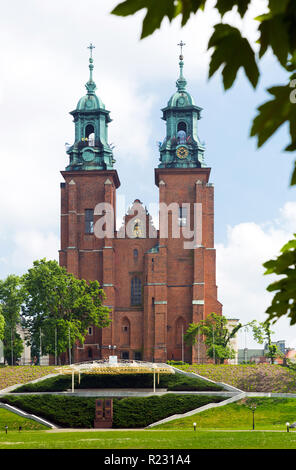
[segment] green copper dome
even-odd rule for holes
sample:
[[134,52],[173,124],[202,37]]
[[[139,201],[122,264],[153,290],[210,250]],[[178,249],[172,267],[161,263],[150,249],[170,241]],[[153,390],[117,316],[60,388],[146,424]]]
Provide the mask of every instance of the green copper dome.
[[92,50],[94,46],[90,44],[89,72],[90,71],[89,79],[85,86],[87,90],[87,94],[80,99],[75,110],[70,113],[74,117],[75,131],[75,140],[73,145],[67,146],[66,151],[70,158],[69,164],[66,168],[67,171],[96,170],[107,170],[112,169],[115,162],[113,155],[113,146],[108,143],[108,125],[111,121],[110,114],[101,100],[95,93],[96,85],[93,80],[92,73],[94,68],[92,54]]
[[176,91],[172,96],[168,102],[167,106],[170,107],[183,107],[188,106],[195,105],[195,102],[193,98],[188,91]]
[[[179,64],[180,72],[179,77],[176,82],[177,91],[174,93],[168,102],[168,107],[181,107],[195,105],[195,102],[193,98],[190,94],[186,89],[187,82],[184,76],[183,75],[183,68],[184,64],[183,60],[183,56],[181,53],[180,58]],[[182,42],[180,44],[184,45]]]
[[198,121],[201,117],[202,108],[196,105],[193,98],[186,88],[187,82],[183,74],[183,61],[182,48],[185,44],[181,41],[178,45],[181,46],[181,53],[179,57],[179,76],[176,82],[177,91],[171,97],[168,102],[166,107],[162,109],[163,115],[162,119],[166,122],[166,135],[163,141],[159,142],[160,160],[159,168],[194,168],[206,166],[204,159],[205,146],[200,140],[197,133]]
[[92,111],[98,109],[105,109],[105,106],[100,98],[95,94],[88,94],[84,96],[78,101],[78,103],[76,109],[76,110],[81,111]]

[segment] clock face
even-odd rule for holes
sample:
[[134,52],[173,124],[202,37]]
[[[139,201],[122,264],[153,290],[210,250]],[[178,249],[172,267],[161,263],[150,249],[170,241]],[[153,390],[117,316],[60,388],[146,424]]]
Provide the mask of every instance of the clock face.
[[82,154],[84,160],[88,162],[92,161],[94,158],[94,152],[91,150],[87,149],[83,152],[83,156]]
[[183,159],[187,158],[187,157],[189,153],[188,149],[186,147],[182,146],[178,147],[178,148],[176,152],[178,158]]

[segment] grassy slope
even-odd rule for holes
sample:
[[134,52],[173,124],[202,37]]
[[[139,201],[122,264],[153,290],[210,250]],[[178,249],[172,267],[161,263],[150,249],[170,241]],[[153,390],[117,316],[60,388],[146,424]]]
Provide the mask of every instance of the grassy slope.
[[36,431],[17,433],[19,432],[0,433],[0,449],[103,449],[216,449],[296,449],[296,433],[276,432],[262,432],[258,431],[246,432],[228,431],[230,432],[192,431],[158,431],[154,430],[120,431],[112,431],[72,432],[60,432]]
[[255,418],[255,430],[286,430],[285,422],[292,422],[296,421],[296,398],[259,398],[255,397],[245,399],[225,406],[211,409],[186,418],[175,420],[155,427],[155,429],[193,429],[193,422],[197,422],[197,429],[206,429],[251,430],[253,417],[250,405],[256,405]]
[[55,366],[9,366],[5,367],[0,367],[0,391],[5,388],[19,383],[22,384],[42,377],[50,374],[55,373]]
[[261,365],[223,365],[201,364],[195,364],[193,365],[175,366],[185,371],[194,372],[217,382],[223,382],[236,387],[244,391],[251,392],[291,393],[296,393],[296,372],[288,368],[277,365],[259,364]]
[[0,431],[4,430],[4,429],[7,424],[9,430],[18,430],[20,425],[22,428],[22,430],[37,430],[48,429],[47,427],[33,420],[24,418],[16,414],[4,409],[0,409]]

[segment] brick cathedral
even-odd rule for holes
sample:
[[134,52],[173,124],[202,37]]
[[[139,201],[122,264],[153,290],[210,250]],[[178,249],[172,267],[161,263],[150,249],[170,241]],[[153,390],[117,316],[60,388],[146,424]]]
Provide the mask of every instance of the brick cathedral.
[[[139,199],[135,200],[125,216],[123,226],[105,231],[103,222],[107,211],[111,221],[116,221],[116,191],[121,184],[116,170],[112,147],[108,142],[108,125],[111,121],[110,113],[95,92],[96,86],[93,77],[92,45],[90,45],[89,79],[86,85],[87,93],[79,101],[75,110],[71,112],[75,126],[75,140],[73,145],[67,148],[70,163],[61,173],[65,181],[61,185],[61,235],[60,264],[76,276],[88,280],[98,280],[107,295],[104,304],[110,308],[111,326],[102,330],[90,324],[84,345],[75,345],[74,362],[99,359],[116,354],[119,358],[159,362],[171,360],[197,361],[197,347],[189,347],[184,344],[183,335],[190,323],[202,320],[211,312],[222,314],[222,305],[217,299],[216,272],[216,253],[214,247],[214,186],[209,181],[211,169],[206,166],[204,158],[205,149],[197,134],[202,108],[196,105],[193,98],[186,88],[187,82],[183,75],[182,41],[179,60],[179,77],[176,82],[177,89],[162,110],[166,128],[165,138],[159,145],[160,163],[154,171],[155,183],[159,192],[159,207],[163,207],[165,211],[159,211],[159,230],[155,229],[150,215]],[[196,228],[197,238],[189,237],[194,221],[198,221]],[[105,206],[110,209],[101,210]]]

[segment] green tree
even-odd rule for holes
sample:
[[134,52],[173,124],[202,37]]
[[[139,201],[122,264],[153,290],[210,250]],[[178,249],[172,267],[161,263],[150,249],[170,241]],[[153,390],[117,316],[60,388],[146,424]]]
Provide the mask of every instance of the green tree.
[[25,293],[25,297],[22,311],[23,323],[30,333],[30,344],[42,354],[60,354],[68,350],[69,342],[71,349],[77,340],[83,344],[88,326],[92,325],[103,328],[109,325],[111,321],[109,317],[109,309],[103,306],[102,302],[105,297],[104,291],[100,287],[98,281],[92,281],[88,282],[78,279],[68,272],[55,261],[43,259],[34,262],[32,267],[23,277],[23,282]]
[[268,320],[273,321],[285,315],[289,318],[291,325],[296,324],[296,241],[296,234],[294,234],[294,238],[284,245],[279,256],[274,260],[270,260],[263,264],[266,269],[265,274],[275,274],[281,276],[280,280],[275,281],[268,286],[267,290],[271,292],[276,292],[274,296],[271,304],[266,311],[268,315]]
[[[214,7],[220,16],[220,22],[214,26],[214,30],[208,44],[208,49],[212,51],[209,69],[209,78],[222,69],[222,78],[225,91],[231,88],[237,76],[238,70],[243,69],[252,87],[256,88],[261,74],[258,64],[268,50],[274,56],[286,75],[285,82],[267,89],[271,99],[259,106],[257,115],[254,119],[251,128],[250,135],[257,138],[257,146],[261,147],[279,128],[286,124],[289,129],[290,141],[285,148],[286,152],[296,151],[296,0],[268,0],[267,11],[253,19],[257,23],[259,51],[255,51],[255,42],[251,45],[247,38],[243,37],[238,28],[223,22],[223,18],[226,13],[236,9],[242,20],[247,12],[252,0],[217,0]],[[132,15],[145,8],[146,12],[142,26],[141,39],[150,35],[161,26],[162,21],[166,16],[171,23],[178,15],[182,17],[182,27],[186,24],[191,15],[203,10],[210,2],[205,0],[125,0],[113,9],[112,14],[122,16]],[[272,284],[268,287],[269,291],[278,290],[267,312],[276,321],[279,317],[288,313],[292,324],[296,323],[295,302],[295,289],[291,288],[295,280],[295,261],[293,270],[288,265],[285,273],[285,281]],[[288,250],[283,248],[284,256],[268,263],[266,274],[274,273],[280,274],[282,263],[288,258],[296,260],[296,244],[290,241]],[[296,185],[296,161],[295,159],[290,185]],[[263,2],[262,8],[267,8]]]
[[5,324],[5,320],[3,314],[1,313],[2,311],[2,307],[0,306],[0,340],[2,341],[4,338]]
[[231,329],[227,327],[227,319],[225,316],[212,313],[207,316],[207,318],[199,322],[190,324],[184,336],[185,343],[192,346],[196,343],[199,334],[204,336],[204,341],[207,348],[207,356],[215,360],[215,363],[224,363],[224,359],[231,359],[235,357],[233,349],[230,344],[230,341],[242,327],[247,327],[247,325],[243,325],[239,323]]
[[16,330],[18,325],[20,325],[21,320],[20,316],[21,308],[24,298],[24,294],[21,277],[14,275],[10,275],[5,279],[0,281],[0,303],[5,322],[4,339],[3,338],[4,348],[4,355],[5,359],[9,364],[13,364],[21,356],[23,349],[23,343],[20,336]]
[[254,321],[252,325],[254,339],[260,344],[267,343],[267,352],[266,356],[271,359],[272,364],[274,364],[274,360],[278,357],[284,356],[276,344],[272,344],[271,339],[271,335],[275,333],[271,330],[269,321],[268,321],[258,323]]

